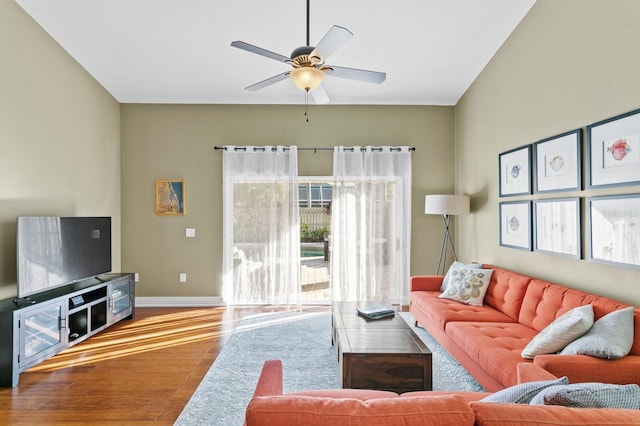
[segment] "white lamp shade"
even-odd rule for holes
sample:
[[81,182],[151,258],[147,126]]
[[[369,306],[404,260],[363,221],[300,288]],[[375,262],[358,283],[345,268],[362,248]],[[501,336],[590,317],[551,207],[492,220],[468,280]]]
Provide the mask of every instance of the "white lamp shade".
[[456,215],[467,214],[470,210],[470,197],[465,195],[425,195],[425,214]]

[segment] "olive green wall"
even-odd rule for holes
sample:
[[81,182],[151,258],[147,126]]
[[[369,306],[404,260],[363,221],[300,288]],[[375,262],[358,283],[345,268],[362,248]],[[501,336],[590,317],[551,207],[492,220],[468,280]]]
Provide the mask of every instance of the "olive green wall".
[[[492,263],[566,285],[605,295],[640,306],[640,271],[597,264],[592,262],[499,247],[498,206],[498,153],[505,151],[593,123],[640,107],[640,33],[637,22],[640,15],[640,3],[636,0],[539,0],[456,106],[457,191],[472,195],[472,214],[460,219],[458,231],[460,237],[459,252],[464,259]],[[640,191],[640,186],[623,188],[590,190],[556,194],[547,197],[577,196],[584,197]],[[542,197],[507,197],[514,200],[543,198]]]
[[[300,106],[189,105],[121,105],[122,167],[123,269],[140,273],[137,295],[147,297],[165,297],[177,303],[185,302],[184,298],[215,297],[221,294],[222,222],[222,152],[214,150],[214,146],[231,145],[296,145],[300,147],[332,147],[336,145],[407,145],[417,147],[412,155],[413,173],[412,210],[412,273],[429,273],[435,271],[442,235],[441,218],[423,215],[425,193],[449,193],[454,189],[453,107],[405,106],[310,106],[310,122],[305,122],[302,92]],[[169,217],[154,215],[154,183],[155,179],[186,179],[186,215]],[[300,151],[299,156],[299,174],[309,176],[330,176],[332,172],[332,151]],[[186,227],[196,227],[196,238],[185,238]],[[179,283],[179,272],[187,272],[187,283]]]
[[113,220],[113,270],[120,271],[120,107],[117,101],[110,95],[37,24],[13,1],[0,1],[0,113],[0,299],[16,296],[16,217],[23,215],[60,215],[111,216]]

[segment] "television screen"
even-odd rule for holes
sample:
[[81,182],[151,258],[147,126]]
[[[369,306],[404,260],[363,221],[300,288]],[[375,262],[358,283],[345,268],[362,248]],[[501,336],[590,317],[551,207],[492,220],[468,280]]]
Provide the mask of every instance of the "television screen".
[[64,285],[111,271],[111,217],[17,217],[17,228],[18,297],[25,297],[55,287]]

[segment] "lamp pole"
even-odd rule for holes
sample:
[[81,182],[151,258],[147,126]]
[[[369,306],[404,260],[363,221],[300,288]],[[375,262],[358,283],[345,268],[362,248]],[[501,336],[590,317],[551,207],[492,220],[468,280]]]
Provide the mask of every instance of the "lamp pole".
[[441,216],[444,224],[445,232],[442,243],[440,256],[437,267],[436,271],[436,275],[440,275],[440,271],[442,266],[442,272],[441,276],[445,274],[447,251],[447,246],[450,245],[454,257],[454,261],[457,261],[457,256],[453,242],[451,238],[450,231],[449,229],[450,225],[451,215],[447,214],[442,214]]

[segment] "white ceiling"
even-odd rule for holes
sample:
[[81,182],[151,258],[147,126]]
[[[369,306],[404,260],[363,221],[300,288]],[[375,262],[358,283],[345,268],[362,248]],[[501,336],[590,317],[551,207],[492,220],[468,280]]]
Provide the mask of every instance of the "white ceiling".
[[[231,41],[240,40],[286,56],[295,48],[306,44],[306,1],[299,0],[15,0],[73,57],[121,103],[282,104],[302,104],[305,96],[289,81],[283,81],[257,92],[245,91],[244,87],[288,70],[287,64],[230,47]],[[331,77],[326,77],[324,86],[333,104],[440,105],[455,105],[460,98],[531,7],[536,0],[311,0],[310,41],[315,46],[333,24],[348,28],[355,35],[328,60],[327,64],[387,72],[387,80],[380,85]]]

